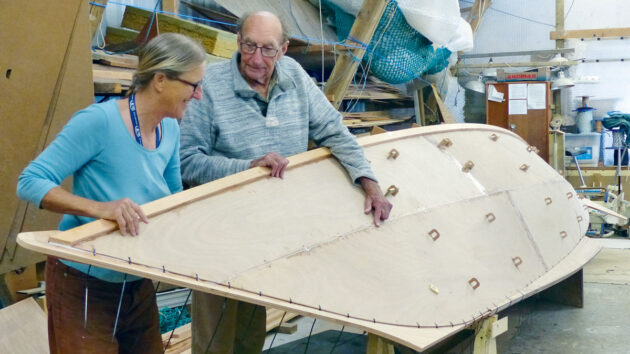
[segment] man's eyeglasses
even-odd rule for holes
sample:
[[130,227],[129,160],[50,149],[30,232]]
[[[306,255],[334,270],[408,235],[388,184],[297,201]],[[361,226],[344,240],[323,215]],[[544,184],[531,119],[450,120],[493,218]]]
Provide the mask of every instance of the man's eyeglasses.
[[258,46],[255,44],[250,43],[246,42],[241,42],[240,44],[241,50],[243,53],[248,54],[254,54],[259,47],[260,47],[262,56],[267,57],[275,57],[279,51],[279,49],[278,48],[263,46]]
[[201,83],[201,81],[197,83],[193,83],[183,79],[176,77],[170,79],[175,80],[188,85],[192,87],[193,88],[193,92],[196,92],[199,87],[200,87]]

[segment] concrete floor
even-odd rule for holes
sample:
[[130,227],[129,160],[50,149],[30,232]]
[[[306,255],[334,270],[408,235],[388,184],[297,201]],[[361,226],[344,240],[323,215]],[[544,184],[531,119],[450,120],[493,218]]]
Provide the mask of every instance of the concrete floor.
[[[535,298],[530,298],[507,309],[501,313],[499,317],[508,316],[509,330],[497,338],[498,353],[514,354],[545,353],[607,353],[630,353],[630,241],[627,237],[616,239],[599,239],[605,248],[599,255],[584,268],[584,308],[576,308],[552,303]],[[330,353],[332,348],[336,345],[334,353],[360,354],[365,352],[366,336],[362,332],[345,327],[343,335],[339,338],[340,325],[319,320],[315,321],[310,342],[308,338],[313,324],[313,318],[300,317],[294,320],[298,323],[298,331],[293,334],[278,334],[273,342],[273,348],[270,352],[275,354],[292,353],[304,353],[308,341],[308,353]],[[447,352],[452,353],[472,353],[473,335],[469,337]],[[273,333],[267,337],[265,348],[268,353],[273,337]]]

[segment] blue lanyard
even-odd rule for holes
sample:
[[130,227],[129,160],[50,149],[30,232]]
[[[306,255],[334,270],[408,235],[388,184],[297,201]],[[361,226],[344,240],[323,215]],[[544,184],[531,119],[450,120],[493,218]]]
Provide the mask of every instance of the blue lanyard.
[[[141,146],[143,145],[139,123],[138,117],[136,109],[135,98],[135,94],[131,94],[129,98],[129,108],[132,126],[134,134],[136,140]],[[159,145],[160,141],[159,129],[156,125],[156,149]]]

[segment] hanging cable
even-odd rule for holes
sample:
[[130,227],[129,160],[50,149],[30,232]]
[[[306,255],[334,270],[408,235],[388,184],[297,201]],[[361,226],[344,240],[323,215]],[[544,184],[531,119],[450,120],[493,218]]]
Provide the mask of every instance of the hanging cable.
[[[278,333],[278,331],[276,330],[273,337],[272,338],[269,348],[267,352],[267,354],[268,354],[271,352],[273,344],[275,340]],[[279,323],[278,326],[279,327],[281,326],[285,317],[287,313],[286,311],[285,311],[281,318]]]
[[318,319],[314,318],[309,334],[306,345],[304,353],[306,354],[307,353],[310,342],[311,339],[314,326],[317,320]]
[[121,289],[121,293],[118,306],[116,317],[113,330],[112,337],[112,342],[114,341],[117,327],[121,309],[124,292],[126,284],[127,275],[125,272]]
[[87,324],[88,301],[88,287],[89,275],[92,265],[89,265],[87,271],[85,275],[85,285],[84,304],[84,329],[86,328]]
[[342,326],[341,330],[330,352],[330,354],[332,354],[336,347],[339,342],[340,339],[344,331],[345,327],[345,326],[346,325]]
[[[321,77],[322,85],[321,90],[324,91],[325,83],[325,76],[324,78],[325,73],[324,69],[325,65],[324,60],[324,53],[325,45],[322,44],[321,49]],[[321,0],[319,0],[319,14],[320,32],[322,43],[324,42],[323,27],[322,11]]]
[[172,330],[168,340],[165,346],[164,347],[164,352],[162,353],[165,353],[168,347],[176,329],[179,323],[184,310],[187,305],[192,292],[192,289],[190,289],[183,305],[180,307],[178,315],[173,329]]

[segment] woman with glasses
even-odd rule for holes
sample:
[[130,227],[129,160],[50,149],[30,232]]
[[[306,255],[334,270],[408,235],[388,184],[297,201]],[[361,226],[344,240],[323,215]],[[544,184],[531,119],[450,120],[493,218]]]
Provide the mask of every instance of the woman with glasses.
[[[92,105],[76,113],[50,145],[21,174],[18,184],[18,196],[42,208],[64,214],[58,229],[66,230],[100,218],[117,222],[122,236],[139,234],[139,222],[149,223],[140,205],[182,190],[179,154],[179,127],[176,119],[181,119],[190,101],[201,98],[200,83],[204,75],[206,54],[199,44],[185,36],[170,33],[157,36],[140,50],[138,66],[127,98]],[[46,276],[49,343],[51,353],[159,353],[163,352],[155,295],[151,280],[84,264],[48,257],[46,267]],[[74,178],[72,194],[58,185],[71,174]]]

